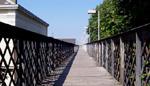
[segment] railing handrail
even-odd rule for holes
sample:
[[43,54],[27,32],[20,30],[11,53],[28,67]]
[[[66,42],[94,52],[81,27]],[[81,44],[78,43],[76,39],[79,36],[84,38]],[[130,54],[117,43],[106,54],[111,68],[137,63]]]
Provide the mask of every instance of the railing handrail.
[[75,45],[75,44],[67,42],[57,39],[50,37],[48,37],[44,35],[29,31],[15,26],[10,25],[0,22],[0,26],[2,26],[0,29],[0,35],[2,35],[6,37],[14,37],[19,39],[30,40],[43,41],[44,42],[45,41],[49,41],[53,40],[54,41],[55,39],[55,42],[59,42],[66,43],[70,45]]

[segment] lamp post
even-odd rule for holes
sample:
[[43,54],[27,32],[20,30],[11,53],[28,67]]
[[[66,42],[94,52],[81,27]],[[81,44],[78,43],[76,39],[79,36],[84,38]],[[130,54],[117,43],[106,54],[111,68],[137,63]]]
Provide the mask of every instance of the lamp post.
[[97,12],[98,16],[98,22],[97,20],[98,24],[98,40],[100,40],[100,14],[99,10],[91,9],[93,10],[88,10],[88,14],[96,14]]
[[87,26],[83,28],[88,29],[89,36],[88,41],[89,42],[91,42],[91,35],[90,28]]

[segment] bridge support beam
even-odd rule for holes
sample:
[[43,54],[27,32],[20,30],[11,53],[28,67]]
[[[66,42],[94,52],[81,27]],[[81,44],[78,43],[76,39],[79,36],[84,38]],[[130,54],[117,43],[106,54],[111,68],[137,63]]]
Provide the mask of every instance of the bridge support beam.
[[142,53],[141,55],[142,51],[140,50],[142,50],[140,37],[139,36],[137,31],[136,36],[136,86],[141,86],[141,79],[140,74],[141,76],[141,69],[142,71],[141,66],[141,62],[142,58],[141,60]]
[[115,41],[111,40],[111,56],[112,62],[111,63],[112,67],[111,65],[112,69],[112,76],[114,76],[114,50],[115,50],[114,46],[114,42]]
[[120,56],[121,60],[120,69],[120,80],[123,85],[124,83],[124,43],[121,37],[120,38]]

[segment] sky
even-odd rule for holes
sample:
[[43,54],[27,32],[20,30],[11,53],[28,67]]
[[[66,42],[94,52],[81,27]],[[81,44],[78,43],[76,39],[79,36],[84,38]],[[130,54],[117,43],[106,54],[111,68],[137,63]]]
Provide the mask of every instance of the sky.
[[87,13],[89,9],[94,9],[98,4],[102,3],[102,0],[18,0],[18,4],[22,5],[24,7],[40,18],[45,21],[49,24],[48,32],[48,36],[56,38],[74,38],[76,39],[78,44],[83,44],[87,42],[86,28],[85,28],[88,24],[88,20],[90,17],[91,16]]

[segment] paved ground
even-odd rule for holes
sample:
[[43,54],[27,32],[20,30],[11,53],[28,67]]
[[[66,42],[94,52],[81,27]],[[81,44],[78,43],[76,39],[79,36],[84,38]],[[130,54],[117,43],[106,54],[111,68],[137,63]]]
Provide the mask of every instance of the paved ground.
[[66,67],[70,68],[70,70],[68,74],[64,79],[63,86],[120,86],[116,80],[102,67],[97,67],[93,59],[91,58],[93,57],[89,57],[85,51],[81,48],[79,48],[79,53],[78,51],[77,55],[74,60],[72,65]]

